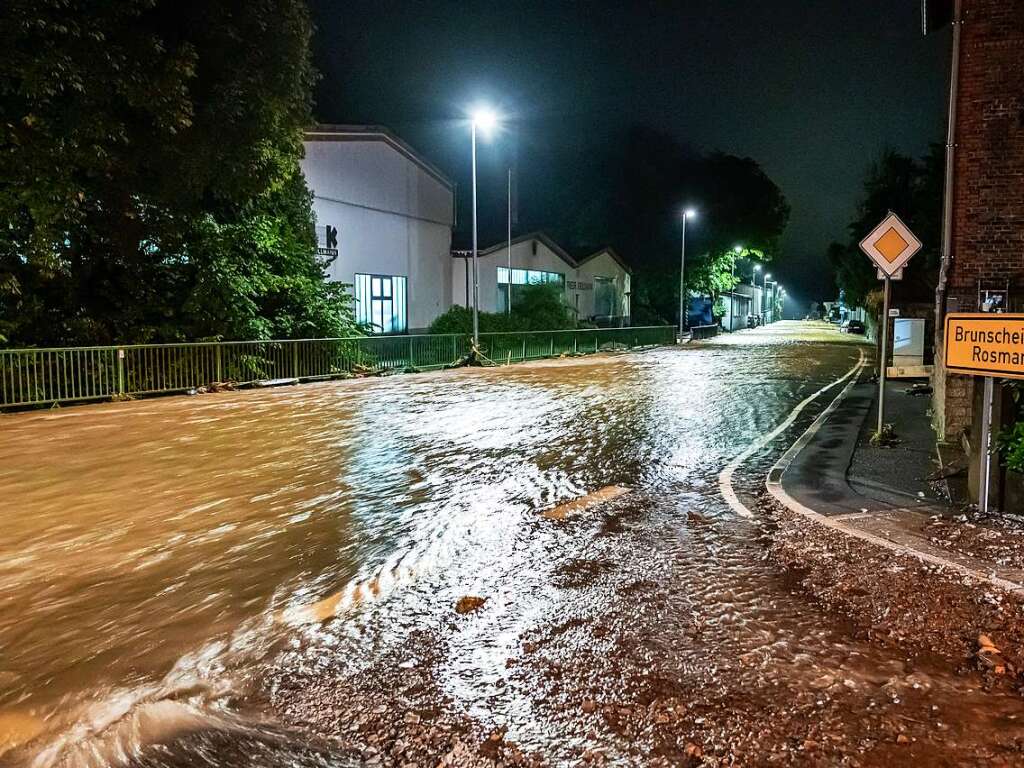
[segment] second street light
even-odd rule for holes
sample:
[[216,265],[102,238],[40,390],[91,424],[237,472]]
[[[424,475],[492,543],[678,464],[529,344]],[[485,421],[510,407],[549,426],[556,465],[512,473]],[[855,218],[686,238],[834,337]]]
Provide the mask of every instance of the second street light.
[[735,330],[734,325],[734,309],[735,295],[734,288],[736,259],[742,254],[743,248],[740,244],[733,247],[734,256],[731,265],[731,278],[734,283],[730,285],[729,308],[729,331],[732,332]]
[[471,113],[471,146],[472,168],[472,271],[473,345],[475,354],[479,349],[479,284],[478,251],[477,196],[477,162],[476,157],[477,135],[478,129],[487,135],[496,128],[498,121],[496,114],[490,109],[485,107],[478,107]]
[[761,271],[761,264],[755,264],[752,266],[751,281],[751,286],[752,288],[749,305],[748,327],[750,327],[751,317],[756,318],[755,308],[756,290],[756,277],[758,272]]
[[697,215],[696,209],[688,208],[682,214],[681,250],[680,263],[679,296],[679,335],[681,340],[685,327],[686,317],[685,274],[685,252],[686,230],[687,220],[694,219]]

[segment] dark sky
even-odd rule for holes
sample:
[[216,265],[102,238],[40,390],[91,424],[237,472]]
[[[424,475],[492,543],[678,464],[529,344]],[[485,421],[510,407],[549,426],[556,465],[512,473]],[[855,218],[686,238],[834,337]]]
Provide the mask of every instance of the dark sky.
[[[316,27],[315,62],[323,77],[317,91],[317,119],[326,122],[387,124],[457,180],[464,198],[469,188],[468,129],[462,119],[468,106],[485,99],[528,128],[521,130],[522,199],[530,195],[531,164],[539,166],[560,153],[576,157],[582,148],[613,140],[630,124],[643,123],[665,131],[699,150],[716,149],[756,159],[785,193],[793,210],[775,273],[803,299],[833,292],[823,253],[830,239],[844,239],[866,168],[884,146],[920,156],[931,142],[943,141],[949,45],[948,34],[921,36],[918,0],[696,0],[684,2],[544,2],[463,0],[426,2],[311,0]],[[505,196],[499,168],[485,166],[480,182],[480,196]],[[502,221],[485,221],[486,230],[502,231]]]

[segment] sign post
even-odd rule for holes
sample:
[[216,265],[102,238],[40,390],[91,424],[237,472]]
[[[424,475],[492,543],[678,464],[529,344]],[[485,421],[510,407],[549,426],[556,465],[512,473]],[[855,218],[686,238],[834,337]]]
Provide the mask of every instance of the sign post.
[[947,372],[984,377],[983,403],[981,424],[983,453],[981,457],[981,485],[979,493],[979,508],[984,512],[989,511],[993,446],[992,432],[992,417],[996,377],[1024,379],[1024,314],[980,313],[951,313],[946,316],[944,354]]
[[860,244],[860,248],[876,265],[879,278],[884,281],[884,306],[881,320],[883,325],[879,366],[879,388],[877,426],[876,434],[880,436],[884,425],[884,408],[890,305],[891,281],[901,279],[904,268],[911,258],[922,247],[922,243],[909,229],[895,213],[891,212]]
[[889,312],[891,278],[887,275],[884,279],[884,295],[882,319],[883,325],[882,331],[881,354],[879,365],[879,385],[878,408],[876,434],[881,436],[883,428],[886,373],[887,369],[886,363],[888,344]]

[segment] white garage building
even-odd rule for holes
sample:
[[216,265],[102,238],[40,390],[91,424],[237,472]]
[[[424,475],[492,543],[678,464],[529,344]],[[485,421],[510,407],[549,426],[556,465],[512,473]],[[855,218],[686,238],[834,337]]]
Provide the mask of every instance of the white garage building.
[[356,319],[370,326],[376,333],[403,333],[423,330],[452,304],[450,254],[455,212],[454,183],[386,128],[376,126],[321,125],[307,131],[304,142],[305,157],[300,165],[314,197],[313,206],[317,226],[318,250],[321,255],[335,257],[329,268],[329,279],[353,285]]
[[[501,243],[480,251],[478,255],[480,274],[480,310],[488,312],[506,312],[510,284],[513,306],[516,299],[516,287],[532,283],[558,283],[563,286],[567,304],[575,310],[580,321],[594,321],[602,325],[628,324],[630,309],[631,271],[612,248],[603,248],[576,260],[544,232],[534,232],[512,239],[511,281],[509,277],[508,243]],[[455,253],[452,265],[452,294],[454,303],[470,306],[472,275],[471,254],[461,251]]]

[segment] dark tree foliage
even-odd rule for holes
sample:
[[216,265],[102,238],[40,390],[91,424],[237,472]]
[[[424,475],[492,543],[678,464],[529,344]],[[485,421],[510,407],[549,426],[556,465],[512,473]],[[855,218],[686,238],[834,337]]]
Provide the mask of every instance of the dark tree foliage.
[[212,337],[241,338],[346,333],[351,327],[349,308],[339,287],[322,282],[324,264],[316,259],[310,195],[298,168],[303,127],[310,123],[310,95],[314,76],[309,57],[311,25],[303,0],[9,0],[0,7],[0,87],[0,330],[12,343],[53,344],[160,341]]
[[[478,312],[478,324],[481,332],[494,332],[571,329],[577,327],[574,312],[565,302],[563,288],[559,283],[523,285],[515,295],[511,313]],[[453,333],[468,334],[472,332],[472,309],[457,304],[433,321],[429,329],[429,333]]]
[[893,283],[893,298],[908,302],[933,302],[937,282],[940,254],[944,159],[942,148],[935,144],[928,155],[919,160],[886,149],[872,165],[865,178],[863,197],[858,207],[856,219],[849,224],[847,242],[832,242],[826,256],[836,271],[837,287],[845,292],[846,303],[853,306],[866,306],[872,303],[871,295],[879,290],[876,268],[859,247],[859,243],[891,211],[896,212],[924,244],[904,271],[904,279]]
[[585,170],[565,177],[570,180],[562,194],[575,204],[552,205],[553,210],[576,210],[567,227],[551,226],[551,230],[569,242],[597,247],[610,243],[633,265],[635,272],[632,301],[634,320],[644,322],[673,321],[678,311],[681,211],[689,204],[699,209],[699,217],[687,225],[687,289],[692,292],[716,297],[732,285],[731,271],[736,257],[734,245],[744,246],[743,257],[769,261],[777,255],[779,241],[791,212],[782,192],[754,160],[721,153],[701,154],[691,151],[669,135],[640,125],[631,129],[623,142],[580,165]]

